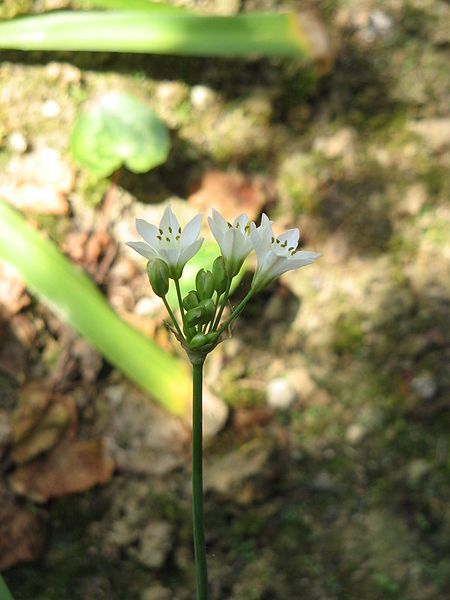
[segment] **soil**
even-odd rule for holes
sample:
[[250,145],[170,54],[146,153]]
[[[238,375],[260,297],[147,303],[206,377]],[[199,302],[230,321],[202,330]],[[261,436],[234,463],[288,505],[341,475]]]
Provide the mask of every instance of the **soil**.
[[[222,173],[248,182],[241,203],[267,212],[279,228],[301,227],[303,247],[323,253],[313,266],[285,275],[250,305],[228,339],[207,359],[207,388],[229,409],[229,417],[205,448],[206,528],[212,599],[373,599],[432,600],[450,595],[449,414],[449,289],[450,95],[448,69],[450,36],[448,3],[437,0],[329,0],[309,3],[336,38],[336,60],[327,74],[293,60],[259,58],[230,60],[87,53],[2,52],[0,58],[0,185],[16,186],[29,177],[41,203],[25,209],[31,221],[44,230],[97,281],[115,309],[167,349],[179,353],[162,324],[164,314],[154,305],[142,262],[124,249],[136,216],[158,210],[170,197],[190,215],[206,174]],[[2,264],[0,347],[0,557],[6,580],[17,600],[192,599],[194,582],[191,522],[189,426],[155,405],[26,290],[24,284]],[[155,109],[171,130],[172,150],[167,163],[143,175],[123,171],[118,181],[97,180],[71,161],[68,142],[75,117],[84,101],[109,88],[131,92]],[[57,483],[35,464],[31,483],[28,467],[57,447],[68,457]],[[3,19],[68,3],[7,0],[0,10]],[[223,2],[191,3],[216,12],[279,8],[278,2]],[[13,420],[21,423],[26,443],[12,445]],[[42,157],[48,161],[48,175],[32,171]],[[248,273],[232,298],[237,303],[250,279]],[[296,9],[306,4],[289,0],[282,5]]]

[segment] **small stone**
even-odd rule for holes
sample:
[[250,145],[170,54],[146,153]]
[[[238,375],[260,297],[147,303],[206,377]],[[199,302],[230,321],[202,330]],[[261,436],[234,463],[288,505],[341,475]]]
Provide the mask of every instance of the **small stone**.
[[214,91],[210,88],[206,86],[202,85],[197,85],[192,87],[190,96],[191,102],[194,107],[199,110],[204,110],[210,108],[216,101],[216,95]]
[[393,19],[387,14],[380,10],[375,10],[370,13],[369,18],[369,27],[371,32],[373,33],[374,37],[383,37],[392,30],[394,23]]
[[325,492],[335,491],[336,486],[330,474],[326,471],[321,471],[313,478],[312,485],[313,489],[318,491]]
[[179,105],[183,101],[184,101],[187,95],[187,91],[185,86],[183,83],[175,81],[162,81],[158,86],[156,93],[158,100],[165,104],[166,106],[175,107]]
[[297,395],[295,390],[291,383],[286,378],[276,378],[269,382],[266,392],[266,399],[268,404],[273,408],[283,410],[288,409],[296,399]]
[[139,316],[149,316],[154,314],[160,310],[163,305],[161,298],[155,296],[141,297],[136,304],[134,309],[134,313]]
[[347,428],[345,436],[347,441],[351,444],[356,444],[360,442],[364,437],[366,433],[365,427],[358,423],[354,423]]
[[17,131],[12,133],[8,136],[7,143],[9,150],[18,154],[22,154],[26,152],[28,147],[28,143],[25,137],[22,133]]
[[411,185],[406,189],[405,194],[399,205],[399,213],[414,216],[418,215],[425,204],[427,200],[427,191],[425,185],[421,183],[416,183]]
[[429,119],[423,119],[410,123],[408,128],[412,133],[416,134],[422,138],[426,146],[430,151],[438,153],[449,147],[450,147],[450,118],[431,118]]
[[313,149],[321,153],[326,157],[330,159],[333,159],[341,157],[349,159],[350,156],[352,159],[355,153],[356,133],[354,129],[350,127],[344,127],[332,135],[319,137],[314,142]]
[[141,595],[141,600],[171,600],[172,596],[172,592],[168,589],[161,586],[157,585],[148,588],[143,591]]
[[408,478],[410,482],[415,483],[419,481],[425,477],[430,470],[430,465],[428,461],[424,459],[415,459],[410,462],[407,467]]
[[138,560],[145,566],[154,569],[162,567],[172,547],[172,527],[167,521],[154,521],[149,524],[143,532],[142,537],[137,555]]
[[61,108],[57,102],[53,100],[48,100],[43,103],[43,104],[41,108],[41,113],[44,117],[49,118],[55,118],[60,114],[61,110]]
[[423,373],[412,379],[411,385],[412,387],[419,397],[424,400],[428,400],[432,399],[435,395],[437,391],[437,384],[435,380],[431,374],[427,373]]
[[203,394],[203,433],[205,437],[212,437],[222,430],[228,418],[229,411],[228,407],[222,399],[216,396],[206,389]]

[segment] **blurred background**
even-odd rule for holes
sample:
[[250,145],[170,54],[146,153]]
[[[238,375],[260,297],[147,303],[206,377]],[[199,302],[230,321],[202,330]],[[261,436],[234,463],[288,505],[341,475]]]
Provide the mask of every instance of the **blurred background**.
[[[157,223],[169,200],[183,225],[199,211],[206,216],[214,206],[230,220],[243,211],[255,220],[267,211],[277,231],[299,226],[303,248],[323,253],[313,266],[286,274],[248,306],[228,339],[209,356],[206,365],[205,448],[206,528],[212,599],[438,599],[450,595],[449,418],[449,196],[450,182],[449,4],[439,0],[188,0],[158,11],[149,0],[88,2],[4,0],[0,3],[0,330],[0,570],[16,600],[189,600],[194,594],[190,485],[190,379],[184,355],[164,326],[165,310],[149,288],[144,260],[123,245],[136,238],[135,216]],[[150,15],[162,33],[159,48],[135,48],[136,27]],[[69,21],[79,10],[118,11],[125,7],[146,11],[99,23]],[[231,300],[237,304],[248,288],[254,266],[251,260]],[[192,269],[209,266],[218,251],[207,244]],[[197,29],[189,14],[231,17],[231,22],[211,21]],[[275,19],[262,23],[232,19],[264,10]],[[61,21],[48,25],[38,14],[61,10]],[[287,24],[274,17],[285,10],[294,15]]]

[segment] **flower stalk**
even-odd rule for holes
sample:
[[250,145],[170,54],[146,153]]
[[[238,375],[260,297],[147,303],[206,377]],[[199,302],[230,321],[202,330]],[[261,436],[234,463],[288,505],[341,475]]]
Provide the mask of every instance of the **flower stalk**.
[[203,425],[202,412],[202,387],[204,358],[200,357],[199,362],[193,365],[193,395],[192,448],[192,507],[194,547],[197,600],[206,600],[208,596],[208,582],[205,540],[204,523],[203,498],[203,450],[202,429]]
[[[277,237],[273,234],[271,221],[264,213],[259,228],[242,213],[230,224],[215,209],[209,219],[210,228],[220,248],[221,256],[216,258],[210,270],[201,269],[196,275],[196,289],[191,291],[183,298],[181,293],[180,280],[185,264],[199,249],[204,239],[199,237],[202,217],[197,216],[182,230],[169,206],[164,213],[159,228],[140,219],[136,223],[138,231],[146,242],[128,242],[129,246],[149,259],[148,272],[150,281],[156,294],[162,297],[174,326],[172,330],[186,351],[193,369],[192,448],[192,500],[193,530],[197,600],[208,600],[208,585],[203,508],[203,451],[202,428],[202,390],[203,368],[206,357],[222,340],[223,333],[237,319],[253,296],[283,273],[311,263],[318,257],[318,253],[298,251],[299,229],[292,229]],[[241,301],[226,318],[222,319],[228,300],[233,280],[238,274],[246,258],[253,249],[257,253],[258,264],[250,289]],[[174,280],[182,323],[181,328],[166,298],[171,278]]]

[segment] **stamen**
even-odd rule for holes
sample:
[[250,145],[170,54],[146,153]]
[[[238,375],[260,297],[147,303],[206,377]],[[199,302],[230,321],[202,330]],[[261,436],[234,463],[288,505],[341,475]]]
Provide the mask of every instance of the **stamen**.
[[172,233],[172,228],[169,226],[168,230],[171,235]]
[[158,235],[157,238],[158,239],[161,241],[162,241],[162,236],[160,235]]
[[181,236],[179,235],[181,234],[178,234],[175,239],[178,240],[179,240]]
[[286,239],[282,245],[281,243],[281,247],[285,248],[287,245],[287,241]]
[[182,232],[181,227],[179,227],[178,230],[178,234],[181,234]]
[[160,227],[159,229],[159,232],[162,236],[163,232],[163,231]]
[[230,229],[233,228],[232,224],[228,222],[227,221],[228,226]]
[[272,245],[275,241],[275,239],[272,235],[271,241]]
[[169,237],[167,237],[165,238],[167,242],[170,242],[171,241]]
[[288,249],[291,253],[294,249],[294,247],[289,247]]

